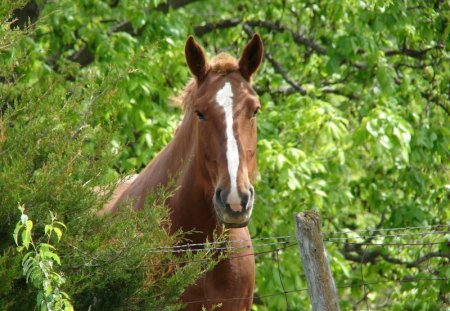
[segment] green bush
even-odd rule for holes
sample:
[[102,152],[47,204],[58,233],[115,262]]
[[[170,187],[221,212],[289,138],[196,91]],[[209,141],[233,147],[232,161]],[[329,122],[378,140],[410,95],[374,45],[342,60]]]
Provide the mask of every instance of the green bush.
[[[41,38],[60,13],[58,8],[44,12],[35,25],[20,29],[12,26],[11,12],[21,4],[3,3],[1,19],[0,78],[0,264],[0,310],[31,310],[36,306],[41,309],[70,310],[71,306],[80,310],[152,310],[159,309],[176,310],[180,308],[179,297],[186,287],[194,282],[200,274],[213,266],[215,261],[208,252],[189,253],[178,255],[166,252],[154,252],[158,247],[175,245],[182,237],[182,232],[169,236],[166,231],[169,220],[164,201],[174,190],[170,188],[159,189],[150,197],[144,210],[136,213],[126,205],[113,217],[97,218],[96,213],[104,204],[120,176],[113,168],[118,156],[111,143],[123,125],[119,117],[124,108],[122,84],[135,69],[131,63],[127,66],[109,66],[100,74],[97,68],[84,68],[65,59],[58,60],[51,69]],[[149,61],[148,55],[136,55],[136,61]],[[26,213],[21,216],[16,205],[26,206]],[[13,231],[16,241],[20,247],[15,249]],[[64,237],[60,240],[63,229],[65,223]]]

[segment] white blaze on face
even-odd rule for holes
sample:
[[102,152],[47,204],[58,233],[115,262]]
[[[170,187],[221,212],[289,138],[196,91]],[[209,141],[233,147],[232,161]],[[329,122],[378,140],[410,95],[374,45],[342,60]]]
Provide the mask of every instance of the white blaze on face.
[[233,126],[234,122],[233,117],[233,94],[231,86],[229,82],[226,82],[223,88],[219,90],[216,96],[216,100],[219,105],[224,109],[225,115],[225,122],[227,142],[227,147],[226,154],[228,167],[228,171],[230,179],[230,192],[228,198],[228,204],[236,203],[240,203],[240,201],[237,189],[237,179],[239,164],[239,156],[237,143],[234,135]]

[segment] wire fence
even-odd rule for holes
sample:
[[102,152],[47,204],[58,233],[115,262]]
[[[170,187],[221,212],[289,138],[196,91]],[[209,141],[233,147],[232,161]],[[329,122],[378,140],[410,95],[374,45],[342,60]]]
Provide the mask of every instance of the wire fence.
[[[346,289],[361,288],[364,296],[355,303],[355,306],[364,302],[366,310],[370,310],[370,304],[368,298],[371,286],[389,283],[395,284],[427,282],[449,282],[450,278],[438,276],[430,277],[412,277],[400,279],[385,279],[374,281],[366,281],[363,266],[369,262],[364,257],[368,252],[368,247],[397,247],[401,248],[412,246],[423,247],[439,245],[450,245],[450,224],[436,224],[438,225],[407,227],[387,228],[381,228],[362,230],[353,230],[329,232],[323,232],[323,242],[330,244],[334,244],[340,247],[355,247],[360,249],[360,282],[350,282],[346,284],[337,284],[336,288],[342,290]],[[150,253],[219,252],[230,251],[226,259],[231,260],[249,256],[259,257],[270,253],[277,265],[279,283],[282,289],[277,292],[265,294],[258,293],[257,296],[245,297],[227,297],[211,300],[207,299],[182,302],[186,304],[217,304],[223,302],[238,300],[250,300],[256,298],[260,302],[269,298],[283,295],[287,310],[291,310],[288,295],[307,291],[308,288],[286,289],[281,270],[280,252],[281,253],[298,245],[298,239],[296,234],[268,237],[255,237],[251,239],[245,239],[200,243],[189,243],[172,246],[165,246],[148,249]],[[435,252],[428,256],[419,257],[416,262],[411,262],[419,265],[433,257],[443,260],[450,260],[450,254]],[[384,256],[383,259],[394,263],[407,265],[412,263]],[[182,264],[193,263],[189,261],[175,263]],[[197,259],[198,262],[211,260],[209,259]],[[414,241],[404,241],[406,237]],[[245,253],[240,250],[247,250]]]
[[[420,278],[401,280],[387,280],[372,282],[365,282],[354,284],[344,284],[336,286],[338,289],[353,288],[381,284],[392,283],[396,283],[400,284],[405,283],[437,281],[446,281],[450,280],[450,278],[440,277],[434,278]],[[207,299],[191,301],[183,302],[186,304],[211,303],[217,303],[221,301],[246,300],[250,300],[256,298],[253,296],[246,297],[235,297],[227,298]],[[302,289],[287,290],[269,294],[263,295],[258,296],[259,299],[269,298],[271,297],[290,294],[295,293],[308,291],[308,288],[300,288]]]
[[[363,240],[379,238],[390,238],[437,235],[443,235],[450,234],[450,225],[439,224],[439,225],[415,227],[391,228],[373,229],[357,231],[324,232],[323,242],[368,245],[424,245],[424,243],[393,243],[357,242],[353,240]],[[282,245],[286,245],[297,241],[297,234],[279,236],[254,238],[250,239],[229,240],[225,242],[221,241],[215,241],[200,243],[188,243],[179,245],[167,246],[162,246],[148,249],[147,251],[153,253],[174,253],[206,251],[206,252],[213,251],[235,250],[246,249],[253,249],[261,247]],[[377,232],[394,231],[406,231],[427,229],[427,230],[439,228],[440,230],[421,232],[382,234]],[[425,245],[444,244],[447,242],[443,241],[435,243],[425,243]],[[356,235],[354,234],[372,232],[375,234],[367,235]],[[345,235],[353,234],[355,236],[340,237],[334,237],[337,235]],[[274,242],[261,243],[258,241],[268,241],[271,240]],[[442,229],[447,228],[447,230]]]

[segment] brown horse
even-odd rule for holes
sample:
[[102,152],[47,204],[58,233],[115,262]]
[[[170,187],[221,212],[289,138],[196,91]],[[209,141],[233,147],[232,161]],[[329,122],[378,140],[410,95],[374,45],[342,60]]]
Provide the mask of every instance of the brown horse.
[[117,188],[111,200],[99,214],[114,212],[123,200],[134,200],[136,209],[142,208],[147,195],[158,186],[167,184],[171,177],[177,176],[177,190],[167,203],[171,213],[171,233],[181,228],[184,231],[196,230],[189,237],[193,243],[201,243],[213,239],[214,232],[221,235],[223,223],[229,229],[228,240],[245,240],[246,249],[230,250],[230,258],[223,260],[212,270],[208,272],[193,285],[186,290],[182,298],[187,305],[186,310],[200,310],[203,304],[209,309],[215,304],[222,303],[222,310],[251,310],[255,274],[254,259],[251,250],[251,243],[247,225],[251,216],[255,193],[251,183],[256,170],[256,115],[260,107],[259,101],[251,85],[251,77],[261,63],[263,54],[263,45],[259,35],[255,35],[246,46],[239,60],[223,53],[213,58],[209,64],[202,49],[191,36],[187,39],[185,50],[186,60],[194,78],[187,86],[182,99],[184,118],[173,139],[137,177],[122,184]]

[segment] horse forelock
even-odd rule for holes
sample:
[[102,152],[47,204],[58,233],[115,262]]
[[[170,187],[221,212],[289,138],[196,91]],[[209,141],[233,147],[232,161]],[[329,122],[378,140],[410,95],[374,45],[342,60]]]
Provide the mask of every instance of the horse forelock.
[[[209,72],[213,72],[221,74],[227,74],[233,72],[239,71],[239,64],[237,59],[230,55],[225,53],[221,53],[216,56],[212,58],[208,66]],[[192,102],[192,92],[197,88],[197,83],[195,79],[191,79],[191,80],[182,92],[180,96],[173,97],[171,98],[173,106],[182,108],[184,111]]]
[[228,54],[224,53],[221,53],[216,56],[210,61],[210,69],[211,71],[219,73],[224,74],[232,72],[240,70],[239,69],[239,67],[238,60]]

